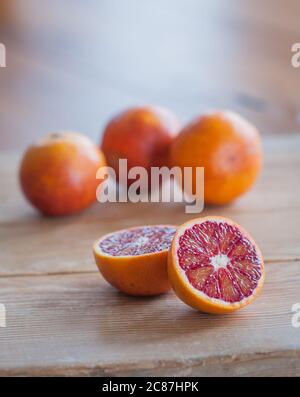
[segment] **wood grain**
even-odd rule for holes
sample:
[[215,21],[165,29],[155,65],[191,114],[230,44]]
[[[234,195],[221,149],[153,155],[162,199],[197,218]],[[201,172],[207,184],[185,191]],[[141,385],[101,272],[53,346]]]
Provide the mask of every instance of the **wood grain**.
[[275,375],[300,375],[300,330],[291,326],[291,307],[299,298],[299,263],[279,263],[267,267],[266,284],[262,294],[253,305],[232,315],[212,316],[201,314],[184,305],[171,293],[161,297],[149,299],[130,298],[117,292],[104,282],[98,274],[0,278],[1,301],[7,306],[7,329],[1,329],[0,350],[0,374],[71,375],[77,374],[94,375],[139,375],[143,374],[170,375]]
[[[25,275],[96,271],[91,249],[93,241],[108,232],[133,225],[164,223],[172,223],[178,225],[192,217],[184,213],[184,204],[118,203],[114,204],[109,203],[101,204],[97,203],[94,207],[78,216],[55,219],[40,217],[25,201],[18,185],[17,171],[18,157],[3,153],[0,157],[0,173],[2,184],[0,195],[0,246],[1,258],[0,275]],[[278,137],[265,140],[265,165],[263,173],[254,190],[231,206],[218,208],[207,208],[201,215],[217,214],[233,218],[251,232],[263,251],[266,262],[285,260],[300,260],[300,236],[299,232],[300,198],[300,169],[299,164],[300,138],[291,136],[285,139]]]
[[93,241],[104,233],[124,227],[146,223],[181,223],[192,216],[185,214],[182,204],[99,204],[78,216],[55,219],[41,217],[26,203],[19,190],[17,178],[17,155],[0,154],[0,170],[2,186],[0,193],[0,301],[7,306],[7,328],[0,328],[0,375],[82,375],[86,376],[119,375],[164,375],[225,376],[300,375],[300,339],[299,328],[292,328],[292,304],[299,302],[300,264],[300,242],[299,225],[300,214],[299,163],[300,137],[289,136],[284,138],[276,137],[265,140],[265,164],[263,173],[254,190],[231,206],[220,208],[206,208],[203,214],[217,214],[232,217],[250,231],[262,249],[266,263],[267,278],[263,293],[254,304],[234,314],[226,316],[209,316],[193,311],[178,300],[173,293],[153,299],[141,299],[131,298],[117,292],[104,281],[96,269],[92,256],[91,247]]

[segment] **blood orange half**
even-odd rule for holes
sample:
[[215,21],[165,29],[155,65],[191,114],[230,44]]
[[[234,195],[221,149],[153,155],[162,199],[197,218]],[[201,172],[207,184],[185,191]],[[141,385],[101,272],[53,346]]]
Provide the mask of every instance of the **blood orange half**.
[[179,298],[192,307],[208,313],[228,313],[241,308],[252,302],[262,287],[264,280],[264,265],[261,253],[255,242],[247,232],[237,224],[228,219],[220,217],[205,217],[190,221],[178,228],[173,240],[169,253],[168,268],[170,282]]
[[130,295],[145,296],[157,295],[166,292],[171,288],[168,279],[167,265],[168,251],[171,245],[172,240],[176,230],[176,226],[166,225],[156,225],[154,226],[144,226],[131,228],[118,231],[104,236],[95,242],[93,249],[96,263],[103,277],[114,287]]

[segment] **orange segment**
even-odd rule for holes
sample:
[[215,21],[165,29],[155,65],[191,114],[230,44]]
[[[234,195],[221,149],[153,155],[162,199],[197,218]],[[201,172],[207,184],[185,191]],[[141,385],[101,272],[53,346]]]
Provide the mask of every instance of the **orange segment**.
[[167,270],[167,262],[168,252],[171,242],[176,230],[175,226],[165,225],[157,225],[153,226],[144,226],[131,228],[118,231],[104,236],[95,242],[93,249],[96,263],[103,277],[114,287],[130,295],[143,296],[157,295],[168,291],[170,287]]
[[169,252],[168,269],[170,281],[179,298],[192,307],[208,313],[227,313],[242,308],[253,301],[262,287],[264,279],[264,265],[262,256],[258,247],[249,234],[237,224],[228,219],[220,217],[205,217],[192,220],[179,227],[175,235]]

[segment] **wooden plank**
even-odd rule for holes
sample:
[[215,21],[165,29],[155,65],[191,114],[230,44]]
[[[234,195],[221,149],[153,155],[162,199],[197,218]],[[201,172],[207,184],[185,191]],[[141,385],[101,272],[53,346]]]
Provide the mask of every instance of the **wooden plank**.
[[7,307],[7,328],[0,328],[0,375],[79,375],[198,375],[300,375],[300,329],[291,327],[292,305],[299,301],[299,291],[300,276],[298,263],[278,263],[267,267],[266,283],[261,296],[250,306],[231,315],[215,316],[202,314],[191,309],[179,301],[172,292],[162,297],[148,299],[130,298],[114,290],[97,274],[20,277],[0,278],[0,300]]
[[[264,139],[264,147],[265,155],[263,171],[253,189],[230,206],[230,210],[237,212],[250,212],[291,209],[300,207],[300,187],[298,182],[300,179],[300,160],[299,156],[300,146],[300,136],[277,136]],[[1,180],[0,201],[0,223],[32,221],[36,222],[37,217],[36,213],[29,205],[24,198],[21,193],[18,181],[18,171],[21,155],[13,152],[6,152],[2,151],[0,154],[0,176]],[[105,217],[109,206],[103,211],[96,209],[96,213],[101,212],[101,216]],[[116,217],[121,215],[117,209]],[[112,211],[109,211],[109,217]]]
[[[134,225],[164,223],[181,224],[193,216],[185,214],[183,204],[135,204],[127,203],[113,204],[109,203],[96,205],[78,216],[53,219],[41,217],[26,203],[19,189],[17,177],[17,157],[1,154],[0,159],[0,173],[2,184],[0,195],[0,250],[1,254],[0,275],[37,274],[94,271],[96,270],[91,251],[92,242],[107,232]],[[207,208],[201,215],[216,214],[233,218],[251,232],[263,251],[266,261],[291,260],[300,260],[300,246],[299,221],[300,209],[299,162],[300,138],[291,137],[287,139],[276,138],[266,141],[266,160],[263,174],[254,190],[231,206],[225,207]]]
[[[2,226],[0,230],[0,242],[1,258],[0,275],[43,274],[74,272],[96,271],[92,253],[92,243],[102,235],[108,232],[135,225],[163,223],[175,223],[180,224],[192,217],[185,215],[182,207],[176,207],[172,208],[159,206],[159,210],[153,206],[135,205],[122,206],[123,210],[115,209],[121,213],[119,220],[116,215],[111,213],[110,218],[104,218],[95,212],[77,219],[61,220],[37,219],[31,222],[16,222],[9,225]],[[299,225],[300,211],[273,212],[259,213],[235,213],[228,210],[219,210],[217,215],[224,215],[234,219],[245,227],[255,238],[262,250],[266,262],[270,262],[282,260],[300,260],[300,244]],[[216,210],[205,211],[200,215],[216,214]],[[108,213],[110,209],[106,207],[104,212]],[[165,210],[165,214],[161,213]]]

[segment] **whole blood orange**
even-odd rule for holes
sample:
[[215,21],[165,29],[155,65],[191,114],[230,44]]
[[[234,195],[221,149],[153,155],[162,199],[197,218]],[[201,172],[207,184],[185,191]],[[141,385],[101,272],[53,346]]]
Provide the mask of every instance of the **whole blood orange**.
[[167,271],[167,261],[168,253],[176,228],[168,225],[157,225],[155,226],[143,226],[126,229],[109,234],[104,236],[95,242],[93,249],[96,263],[103,277],[113,286],[121,291],[131,295],[142,296],[149,296],[164,293],[170,289]]
[[[143,107],[132,108],[122,112],[116,116],[109,122],[105,128],[101,147],[106,157],[108,165],[114,169],[118,180],[119,180],[119,159],[127,159],[128,170],[135,166],[144,167],[149,174],[151,167],[159,167],[168,165],[169,149],[173,138],[179,129],[179,123],[173,114],[164,108],[158,107],[149,106]],[[126,183],[129,185],[135,180],[129,178]]]
[[105,165],[105,160],[103,155],[97,146],[87,137],[79,133],[73,132],[56,132],[48,135],[28,148],[23,157],[20,169],[20,180],[23,191],[28,200],[38,209],[44,214],[54,216],[71,214],[79,211],[88,206],[96,200],[96,191],[97,187],[101,181],[96,179],[96,173],[98,168]]
[[[217,111],[203,115],[186,126],[178,135],[173,142],[170,151],[170,162],[172,166],[187,167],[204,167],[204,198],[206,203],[211,204],[225,204],[230,202],[248,190],[253,184],[261,168],[262,160],[262,150],[260,136],[256,128],[243,118],[237,114],[227,111]],[[194,173],[192,184],[193,193],[196,193],[196,178]]]
[[220,217],[205,217],[192,220],[179,227],[173,240],[168,259],[168,269],[170,281],[177,295],[187,304],[201,311],[211,313],[228,313],[241,308],[252,302],[261,289],[264,281],[264,265],[261,253],[254,241],[247,232],[231,220]]

